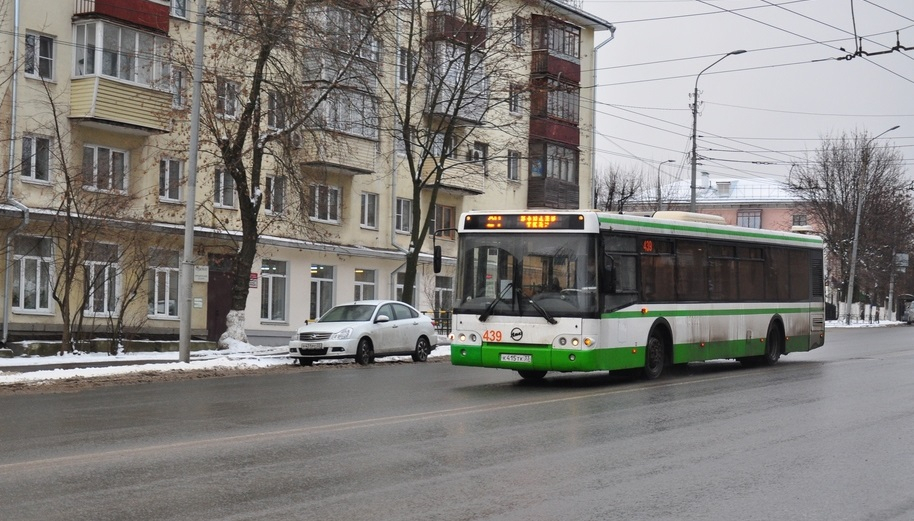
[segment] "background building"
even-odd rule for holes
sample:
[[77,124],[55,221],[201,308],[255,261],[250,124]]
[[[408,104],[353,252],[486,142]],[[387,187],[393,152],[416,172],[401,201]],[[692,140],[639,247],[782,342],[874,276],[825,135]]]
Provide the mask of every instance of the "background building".
[[[281,83],[279,69],[270,69],[254,110],[267,146],[248,142],[239,162],[266,151],[258,182],[242,188],[226,168],[226,140],[246,109],[247,79],[258,73],[243,44],[254,39],[243,15],[252,3],[209,0],[206,26],[200,145],[196,173],[194,263],[191,321],[193,336],[215,340],[223,332],[232,294],[232,266],[238,261],[247,195],[258,201],[258,248],[250,276],[244,328],[253,343],[282,344],[297,325],[319,316],[333,304],[354,299],[400,298],[415,219],[432,215],[435,229],[453,228],[460,213],[472,209],[589,206],[592,179],[593,115],[591,75],[595,34],[613,26],[571,4],[551,0],[495,3],[422,2],[386,11],[354,1],[313,5],[302,21],[328,37],[301,39],[325,42],[288,54],[289,82]],[[4,341],[44,338],[144,337],[177,338],[179,324],[178,299],[187,189],[197,4],[191,0],[70,0],[51,10],[33,2],[2,0],[0,40],[9,57],[2,69],[1,139],[10,146],[2,161],[5,178],[0,224],[4,234]],[[430,265],[431,240],[424,243],[412,299],[421,310],[448,309],[453,281],[447,270],[433,275]],[[446,67],[465,47],[485,65],[469,89],[460,90]],[[431,128],[443,129],[438,142],[431,135],[423,151],[439,161],[418,172],[407,158],[422,143],[417,136]],[[416,191],[414,177],[438,168],[440,181]],[[415,142],[401,138],[410,109],[418,116]],[[456,252],[452,232],[435,239],[451,259]],[[407,35],[403,31],[404,13],[411,13],[423,30]],[[424,102],[406,109],[407,93],[421,91]],[[413,55],[420,50],[431,58],[414,67]],[[429,95],[435,74],[441,75],[436,98]],[[456,110],[448,104],[459,97],[470,101]],[[316,110],[303,114],[309,102]]]

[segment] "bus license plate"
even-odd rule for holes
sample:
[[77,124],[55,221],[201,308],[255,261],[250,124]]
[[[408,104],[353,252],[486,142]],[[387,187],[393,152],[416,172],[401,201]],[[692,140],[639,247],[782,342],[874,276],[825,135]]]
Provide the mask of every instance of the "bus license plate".
[[532,356],[524,354],[501,354],[499,359],[503,362],[528,363],[532,363]]

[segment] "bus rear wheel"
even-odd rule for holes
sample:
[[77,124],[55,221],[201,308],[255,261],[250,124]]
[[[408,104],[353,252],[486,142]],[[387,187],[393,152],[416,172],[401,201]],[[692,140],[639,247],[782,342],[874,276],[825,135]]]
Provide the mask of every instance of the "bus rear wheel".
[[516,370],[521,378],[527,380],[539,380],[544,378],[548,371],[536,370]]
[[775,324],[771,324],[767,333],[765,354],[759,359],[760,364],[766,366],[774,366],[778,361],[782,351],[784,340],[779,327]]
[[652,332],[645,347],[645,365],[642,373],[645,379],[652,380],[657,378],[662,374],[666,361],[664,340],[656,332]]

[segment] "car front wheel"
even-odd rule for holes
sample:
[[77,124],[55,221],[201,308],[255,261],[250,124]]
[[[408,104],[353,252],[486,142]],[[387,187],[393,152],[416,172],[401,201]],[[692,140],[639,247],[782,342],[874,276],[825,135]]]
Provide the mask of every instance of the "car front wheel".
[[362,338],[359,342],[357,347],[355,359],[357,363],[364,366],[372,362],[373,354],[373,349],[370,340],[366,338]]

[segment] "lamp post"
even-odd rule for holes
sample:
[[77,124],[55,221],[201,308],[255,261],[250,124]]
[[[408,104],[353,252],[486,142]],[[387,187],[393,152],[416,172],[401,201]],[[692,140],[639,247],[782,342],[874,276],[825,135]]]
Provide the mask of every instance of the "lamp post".
[[661,211],[661,168],[663,164],[675,162],[676,161],[672,159],[668,159],[670,160],[663,161],[658,164],[657,171],[658,182],[657,187],[657,198],[656,211]]
[[[858,197],[855,220],[848,285],[848,290],[846,298],[846,323],[849,325],[851,321],[851,308],[854,290],[855,274],[859,240],[859,231],[863,204],[865,197],[865,193],[861,188],[861,178],[866,176],[868,168],[868,157],[863,155],[861,174],[857,176],[857,189]],[[897,129],[901,126],[897,125],[884,131],[865,142],[862,148],[862,154],[867,154],[867,150],[870,144],[878,138],[887,133]]]
[[726,54],[701,71],[696,77],[694,89],[692,111],[693,120],[692,129],[692,146],[691,169],[691,189],[690,212],[696,212],[696,195],[697,173],[697,128],[698,106],[698,82],[701,75],[706,71],[724,59],[731,55],[737,55],[747,52],[741,49],[732,51]]

